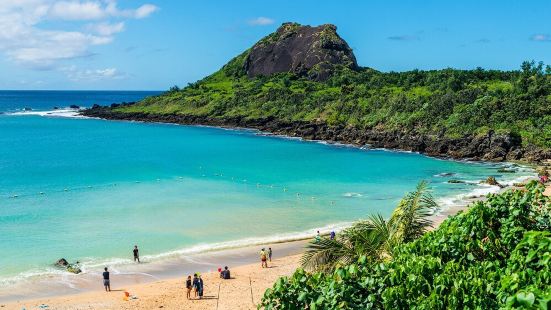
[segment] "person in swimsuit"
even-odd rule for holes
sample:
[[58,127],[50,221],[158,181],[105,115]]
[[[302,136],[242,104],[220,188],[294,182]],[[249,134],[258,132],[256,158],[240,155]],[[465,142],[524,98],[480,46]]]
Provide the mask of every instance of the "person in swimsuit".
[[139,251],[137,246],[136,244],[133,250],[134,262],[136,262],[136,260],[139,264],[140,262],[139,255]]
[[111,291],[110,286],[110,280],[109,276],[110,274],[107,267],[104,268],[103,277],[103,282],[105,289],[106,292],[110,292]]
[[191,296],[192,286],[193,288],[192,284],[192,280],[191,276],[188,276],[187,280],[186,281],[187,297],[187,299],[190,299]]

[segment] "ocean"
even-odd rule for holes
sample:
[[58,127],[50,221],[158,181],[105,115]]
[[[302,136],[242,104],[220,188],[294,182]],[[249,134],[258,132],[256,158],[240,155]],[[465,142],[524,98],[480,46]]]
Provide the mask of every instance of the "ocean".
[[[496,187],[480,185],[479,181],[491,175],[504,183],[511,183],[534,174],[530,169],[510,164],[478,163],[437,159],[413,153],[366,149],[265,135],[253,130],[230,130],[209,127],[99,120],[79,117],[64,108],[72,104],[86,107],[96,103],[103,105],[125,101],[135,101],[159,92],[43,91],[0,91],[0,224],[0,284],[10,284],[60,273],[52,266],[60,257],[81,262],[85,273],[107,266],[130,264],[132,247],[137,243],[145,260],[157,260],[204,251],[295,239],[314,235],[316,230],[327,231],[344,227],[352,221],[377,213],[387,216],[406,192],[412,191],[421,179],[430,182],[433,193],[443,205],[459,202],[463,197],[497,191]],[[501,174],[496,170],[505,166],[517,169],[516,173]],[[463,184],[447,184],[451,178],[467,181]]]

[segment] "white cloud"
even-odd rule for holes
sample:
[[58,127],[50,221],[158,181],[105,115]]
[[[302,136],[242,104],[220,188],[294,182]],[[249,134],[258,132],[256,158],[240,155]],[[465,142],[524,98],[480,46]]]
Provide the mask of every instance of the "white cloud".
[[147,17],[158,10],[158,7],[155,6],[150,4],[144,4],[137,9],[135,10],[134,17],[138,19],[141,19]]
[[125,27],[125,26],[124,22],[119,22],[117,23],[105,23],[91,24],[87,26],[87,29],[99,35],[104,36],[112,36],[112,35],[123,31]]
[[[116,0],[17,0],[0,0],[0,51],[10,60],[23,65],[39,69],[54,69],[60,61],[92,55],[90,50],[93,46],[109,44],[114,40],[114,34],[124,31],[125,23],[119,19],[137,18],[137,19],[146,17],[159,9],[155,6],[148,4],[141,5],[136,9],[118,9]],[[63,28],[47,28],[41,27],[43,22],[48,20],[64,20]],[[98,21],[83,28],[80,21]]]
[[106,17],[106,13],[100,2],[65,1],[54,2],[50,9],[48,13],[49,17],[53,19],[74,20],[92,20],[101,19]]
[[535,41],[544,42],[551,42],[551,35],[547,34],[536,34],[531,37],[531,40]]
[[250,20],[249,19],[249,24],[255,26],[262,26],[274,24],[275,20],[267,17],[257,17],[257,18]]
[[65,73],[67,77],[71,80],[76,82],[83,81],[92,81],[107,80],[122,79],[126,77],[127,75],[118,71],[116,68],[94,69],[89,69],[81,70],[74,66],[66,67],[60,69],[61,72]]

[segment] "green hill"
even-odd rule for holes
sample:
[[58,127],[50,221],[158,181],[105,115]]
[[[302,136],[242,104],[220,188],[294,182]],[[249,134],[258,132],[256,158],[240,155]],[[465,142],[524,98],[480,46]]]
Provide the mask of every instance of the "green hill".
[[359,67],[351,50],[332,25],[312,27],[286,23],[213,74],[182,89],[174,88],[159,96],[148,98],[134,105],[88,110],[85,114],[108,118],[114,118],[251,127],[277,133],[356,144],[370,144],[377,147],[397,148],[450,157],[498,160],[523,160],[536,161],[551,157],[551,67],[526,61],[518,71],[444,69],[440,70],[397,72],[381,72],[374,69]]

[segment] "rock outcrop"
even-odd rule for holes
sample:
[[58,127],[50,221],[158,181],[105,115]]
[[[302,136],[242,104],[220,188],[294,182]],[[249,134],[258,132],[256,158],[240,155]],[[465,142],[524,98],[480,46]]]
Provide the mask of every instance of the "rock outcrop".
[[251,128],[275,134],[299,137],[309,140],[320,140],[343,143],[359,146],[369,146],[375,148],[397,149],[422,153],[430,156],[460,159],[485,160],[490,161],[521,160],[531,162],[537,162],[547,159],[551,159],[551,150],[538,148],[533,146],[523,146],[521,140],[514,136],[503,134],[497,134],[491,131],[484,135],[466,135],[460,138],[448,138],[443,135],[439,136],[420,134],[414,132],[392,131],[383,131],[376,129],[368,129],[349,126],[331,126],[325,123],[307,122],[298,121],[292,122],[283,121],[273,118],[252,119],[240,117],[228,118],[174,114],[123,113],[104,107],[81,111],[82,115],[107,119],[170,123],[192,125],[206,125],[226,127]]
[[295,23],[284,23],[277,31],[262,39],[251,48],[244,62],[244,69],[249,77],[268,76],[275,73],[290,72],[319,81],[326,80],[331,74],[335,66],[340,65],[354,70],[358,68],[355,56],[346,42],[337,34],[335,25],[326,24],[315,27],[305,26]]

